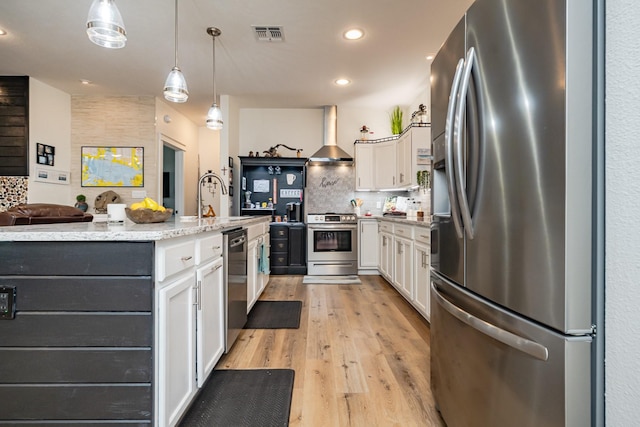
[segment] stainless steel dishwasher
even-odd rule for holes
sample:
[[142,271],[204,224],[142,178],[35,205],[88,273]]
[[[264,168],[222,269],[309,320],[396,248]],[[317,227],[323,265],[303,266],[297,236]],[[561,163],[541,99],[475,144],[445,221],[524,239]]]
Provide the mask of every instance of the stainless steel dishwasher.
[[246,230],[239,228],[231,230],[223,231],[223,254],[224,260],[225,282],[226,313],[225,338],[225,354],[229,351],[241,331],[245,325],[247,320],[247,237]]

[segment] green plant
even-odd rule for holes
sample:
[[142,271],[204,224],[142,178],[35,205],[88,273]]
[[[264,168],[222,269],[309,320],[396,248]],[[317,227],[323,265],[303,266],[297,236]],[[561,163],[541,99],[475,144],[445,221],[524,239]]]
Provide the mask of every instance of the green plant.
[[417,175],[416,179],[419,186],[421,188],[425,191],[429,188],[431,184],[430,179],[430,172],[427,170],[419,170],[421,171],[417,171]]
[[402,133],[402,127],[403,113],[400,107],[396,106],[392,111],[391,116],[390,114],[391,128],[392,134],[395,135]]
[[80,194],[76,196],[76,201],[79,202],[85,202],[86,200],[86,196],[82,194]]

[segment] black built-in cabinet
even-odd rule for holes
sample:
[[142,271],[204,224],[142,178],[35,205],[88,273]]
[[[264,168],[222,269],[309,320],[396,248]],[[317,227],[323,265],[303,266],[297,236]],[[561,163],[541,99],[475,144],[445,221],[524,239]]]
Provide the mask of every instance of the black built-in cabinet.
[[[241,168],[240,215],[272,215],[272,221],[270,228],[270,270],[272,275],[299,274],[306,274],[306,227],[304,223],[304,190],[306,178],[305,158],[265,157],[240,157]],[[274,222],[278,216],[282,221],[287,213],[287,203],[300,203],[303,222],[291,222],[292,218],[288,218],[288,222]],[[274,195],[274,187],[277,192],[273,209],[251,208],[245,205],[245,191],[251,191],[251,202],[255,204],[267,203]],[[295,177],[292,182],[287,180],[287,175]]]
[[276,275],[287,275],[285,274],[303,275],[307,273],[306,260],[306,227],[304,223],[286,222],[288,223],[279,222],[281,223],[271,223],[270,228],[270,266],[271,274]]

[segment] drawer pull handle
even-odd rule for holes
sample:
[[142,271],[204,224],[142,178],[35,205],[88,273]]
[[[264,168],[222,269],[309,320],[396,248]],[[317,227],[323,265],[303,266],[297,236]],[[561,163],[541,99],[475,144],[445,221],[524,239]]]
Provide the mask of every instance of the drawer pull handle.
[[420,237],[427,239],[430,237],[426,235],[420,235]]
[[218,265],[212,268],[213,273],[214,272],[220,269],[221,267],[222,269],[222,265]]
[[211,248],[215,251],[220,250],[221,248],[221,246],[217,245],[219,246],[214,246]]
[[186,257],[181,257],[181,260],[186,262],[187,261],[191,260],[194,257],[190,256],[184,256]]

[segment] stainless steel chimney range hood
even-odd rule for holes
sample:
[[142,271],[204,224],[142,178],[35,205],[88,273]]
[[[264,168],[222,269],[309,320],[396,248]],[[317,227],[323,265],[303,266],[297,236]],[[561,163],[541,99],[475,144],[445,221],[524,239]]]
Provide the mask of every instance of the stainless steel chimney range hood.
[[353,158],[346,152],[337,145],[337,106],[324,106],[324,140],[323,147],[308,158],[307,165],[327,165],[331,166],[338,165],[345,165],[349,166],[353,165]]

